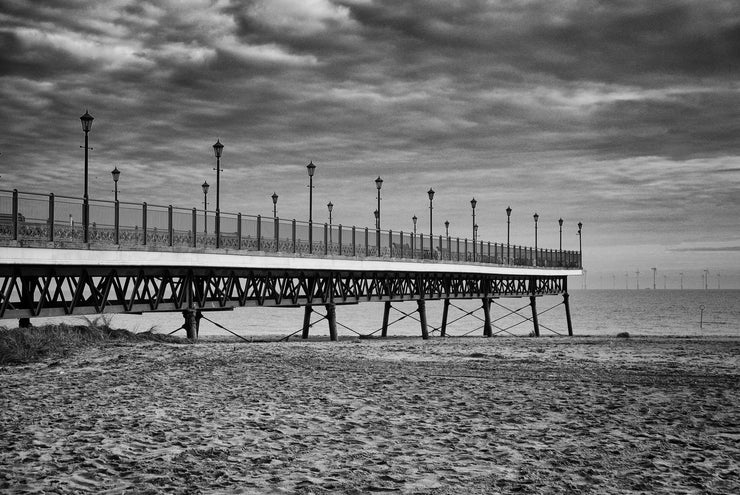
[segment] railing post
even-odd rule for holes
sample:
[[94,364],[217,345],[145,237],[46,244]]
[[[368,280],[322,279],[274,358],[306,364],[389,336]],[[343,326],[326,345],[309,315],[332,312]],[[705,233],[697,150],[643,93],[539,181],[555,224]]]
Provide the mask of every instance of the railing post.
[[192,246],[193,248],[197,247],[197,212],[196,208],[192,208],[192,218],[191,222],[192,232]]
[[369,231],[368,227],[365,227],[365,257],[368,257],[369,255]]
[[356,258],[356,228],[353,224],[351,233],[352,239],[352,256]]
[[274,226],[275,248],[275,252],[279,252],[280,251],[279,240],[279,218],[275,216],[274,221]]
[[458,237],[457,236],[456,241],[457,260],[459,263],[460,259],[460,238]]
[[239,213],[237,213],[237,250],[241,250],[242,244],[242,215],[239,211]]
[[142,233],[143,237],[142,241],[142,245],[146,245],[147,243],[147,204],[145,201],[142,205]]
[[403,260],[404,256],[404,235],[403,231],[400,231],[400,237],[399,239],[401,251],[401,257]]
[[293,219],[292,222],[292,250],[295,255],[297,248],[296,238],[296,234],[297,228],[295,219]]
[[420,234],[419,238],[420,242],[419,251],[420,249],[420,259],[424,259],[424,234]]
[[376,229],[376,256],[379,257],[381,256],[381,236],[380,229]]
[[257,238],[257,243],[256,248],[257,246],[257,251],[261,251],[261,215],[258,215],[256,220],[257,222],[256,228],[257,232],[256,234]]
[[52,192],[49,196],[49,201],[48,224],[48,241],[53,243],[54,239],[54,220],[55,216],[54,209],[54,195]]
[[491,243],[489,242],[487,243],[488,247],[488,263],[491,263]]
[[172,205],[168,205],[168,243],[171,248],[173,245],[174,238],[173,219],[173,209]]
[[328,242],[329,238],[328,233],[328,225],[326,222],[324,225],[324,255],[327,256],[329,252],[329,247]]
[[415,237],[416,237],[415,233],[411,233],[410,235],[411,245],[411,258],[414,259],[415,259]]
[[339,224],[338,229],[338,252],[339,256],[343,255],[342,245],[343,241],[342,236],[342,226],[343,225]]
[[447,242],[448,256],[448,260],[451,261],[452,261],[452,254],[451,247],[452,247],[451,243],[451,239],[448,235],[447,237]]
[[393,243],[392,230],[389,229],[389,254],[392,259],[394,257],[393,250]]
[[466,237],[464,240],[465,262],[466,261],[468,261],[468,241]]
[[18,221],[18,208],[19,210],[18,201],[18,190],[14,188],[12,198],[12,220],[13,240],[16,241],[18,240],[18,234],[19,230]]
[[439,239],[439,252],[440,258],[439,256],[440,262],[443,258],[443,238],[440,234]]
[[114,203],[114,243],[119,246],[120,243],[120,203],[117,199]]

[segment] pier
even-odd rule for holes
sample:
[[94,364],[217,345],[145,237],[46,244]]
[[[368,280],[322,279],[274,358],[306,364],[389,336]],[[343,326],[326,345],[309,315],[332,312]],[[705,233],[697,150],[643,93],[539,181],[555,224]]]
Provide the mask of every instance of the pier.
[[500,298],[528,298],[534,336],[539,334],[537,299],[543,296],[562,296],[569,336],[573,334],[568,295],[567,276],[582,274],[581,252],[547,249],[476,240],[337,225],[155,205],[96,200],[14,191],[0,191],[0,318],[16,318],[25,323],[32,317],[110,313],[183,312],[187,337],[196,339],[201,313],[247,306],[275,306],[304,308],[303,338],[309,337],[311,313],[322,311],[328,323],[331,340],[337,340],[337,306],[373,302],[385,303],[381,337],[388,335],[390,309],[403,303],[414,304],[423,338],[429,337],[425,303],[440,300],[445,304],[440,334],[444,337],[450,301],[457,299],[480,299],[483,316],[483,335],[492,336],[491,302]]

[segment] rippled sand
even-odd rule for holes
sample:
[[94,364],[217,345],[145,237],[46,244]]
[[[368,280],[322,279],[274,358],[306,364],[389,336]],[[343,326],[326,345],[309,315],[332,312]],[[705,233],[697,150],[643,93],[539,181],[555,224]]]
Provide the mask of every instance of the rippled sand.
[[456,494],[463,493],[740,493],[740,339],[628,338],[541,338],[344,340],[340,342],[237,343],[204,342],[194,345],[127,343],[87,349],[67,360],[0,369],[0,491],[7,493],[93,492],[98,493],[359,493],[380,492]]

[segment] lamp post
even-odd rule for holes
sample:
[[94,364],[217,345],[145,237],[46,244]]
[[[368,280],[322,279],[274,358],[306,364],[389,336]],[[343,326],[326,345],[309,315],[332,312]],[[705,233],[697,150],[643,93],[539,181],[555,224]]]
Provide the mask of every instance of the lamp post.
[[207,199],[207,195],[210,187],[206,180],[205,182],[201,185],[204,196],[204,234],[207,234],[207,205],[208,207]]
[[88,237],[89,217],[88,174],[88,150],[91,149],[88,145],[88,134],[91,129],[92,123],[94,119],[86,110],[85,114],[80,117],[83,131],[85,134],[85,142],[84,147],[85,151],[84,162],[84,183],[83,206],[83,242],[87,243],[89,239]]
[[412,218],[413,226],[413,231],[415,235],[417,232],[417,218],[415,214]]
[[476,259],[476,235],[477,227],[475,219],[475,210],[477,203],[477,202],[474,197],[470,202],[471,204],[472,209],[473,225],[473,261],[477,260]]
[[510,206],[508,206],[506,210],[507,216],[507,264],[510,264],[510,217],[512,210]]
[[431,238],[433,235],[433,200],[435,192],[431,187],[428,192],[427,191],[430,203],[429,210],[430,208],[430,241],[431,243]]
[[216,248],[220,248],[220,170],[220,159],[224,146],[221,144],[219,139],[217,139],[217,143],[214,144],[213,147],[217,161],[216,167],[217,175],[217,187],[216,210],[216,221],[215,225],[216,241]]
[[327,205],[329,216],[329,239],[330,245],[332,242],[332,216],[333,206],[335,206],[330,201]]
[[312,214],[312,195],[313,187],[312,182],[316,167],[311,160],[307,167],[307,171],[309,178],[309,253],[313,253],[313,246],[312,239],[313,235]]
[[278,195],[274,192],[272,196],[271,196],[273,204],[273,217],[276,218],[277,218],[276,210],[276,206],[278,201]]
[[563,255],[562,250],[562,230],[563,220],[561,217],[558,221],[559,227],[559,252],[560,252],[559,256],[559,260],[562,264],[562,259]]
[[448,237],[449,237],[449,226],[450,222],[446,220],[445,223],[445,236]]
[[383,183],[383,179],[379,176],[375,179],[375,183],[377,191],[377,210],[378,214],[376,218],[377,222],[376,223],[376,229],[380,230],[380,221],[381,203],[381,199],[380,192]]
[[383,180],[379,175],[375,180],[375,183],[377,191],[376,229],[376,244],[378,251],[378,256],[380,256],[380,239],[381,217],[381,191]]
[[120,171],[115,166],[111,173],[114,183],[114,201],[117,202],[118,200],[118,186],[117,186],[119,179],[120,175]]
[[577,233],[579,238],[579,262],[581,267],[583,266],[582,259],[582,226],[583,226],[582,222],[578,222],[578,229]]
[[539,215],[535,212],[533,216],[534,222],[535,241],[534,244],[534,258],[535,266],[537,266],[538,252],[538,223]]
[[312,223],[312,193],[313,187],[312,182],[316,167],[311,161],[307,166],[307,170],[309,178],[309,223]]

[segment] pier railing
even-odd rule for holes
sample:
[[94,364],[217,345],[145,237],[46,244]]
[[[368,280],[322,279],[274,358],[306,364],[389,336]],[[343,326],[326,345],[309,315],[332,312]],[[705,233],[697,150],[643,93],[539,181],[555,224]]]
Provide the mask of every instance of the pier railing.
[[[543,249],[515,245],[439,235],[435,236],[398,231],[320,223],[221,212],[218,236],[216,230],[216,211],[150,204],[91,200],[86,204],[82,198],[0,190],[0,241],[14,241],[23,246],[72,248],[86,246],[118,246],[123,249],[157,249],[180,248],[262,252],[301,256],[408,259],[460,263],[482,263],[503,265],[572,268],[581,268],[581,257],[578,251]],[[87,229],[84,222],[87,207]]]

